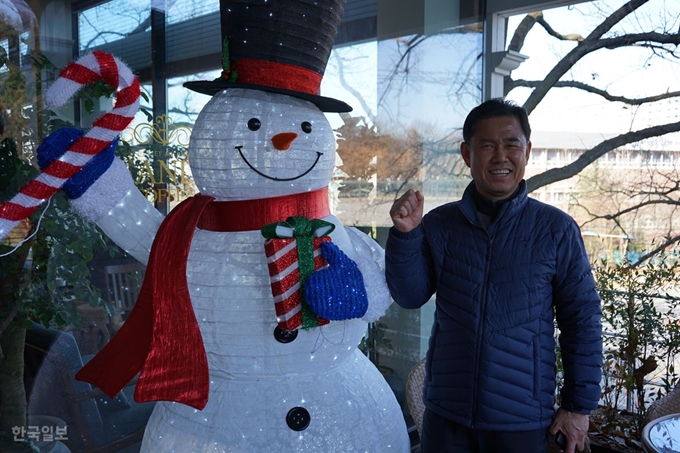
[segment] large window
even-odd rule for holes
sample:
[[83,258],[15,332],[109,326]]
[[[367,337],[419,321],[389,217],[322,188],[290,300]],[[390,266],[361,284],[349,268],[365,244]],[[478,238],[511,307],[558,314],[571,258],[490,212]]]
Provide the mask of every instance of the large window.
[[[357,227],[372,236],[383,246],[390,223],[388,210],[396,196],[408,188],[422,189],[428,199],[428,209],[460,196],[469,179],[459,157],[460,132],[465,115],[482,97],[482,67],[483,29],[480,12],[475,9],[424,3],[386,7],[379,2],[349,1],[337,43],[328,63],[320,94],[348,102],[354,109],[350,114],[326,114],[338,137],[338,167],[331,187],[334,192],[334,213],[344,225]],[[190,126],[209,97],[189,91],[180,85],[186,81],[215,79],[220,73],[218,4],[204,4],[197,9],[189,2],[175,2],[165,10],[166,61],[163,70],[167,77],[167,113],[174,123]],[[389,381],[409,421],[404,393],[405,380],[412,366],[425,355],[433,314],[433,302],[420,310],[406,311],[393,306],[383,318],[369,327],[363,348]],[[95,47],[128,57],[127,61],[142,74],[151,74],[152,63],[146,53],[155,33],[145,4],[130,5],[125,24],[129,37],[119,30],[109,33],[112,9],[120,6],[115,1],[80,12],[79,20],[81,50]],[[197,61],[202,61],[188,74],[186,60]],[[153,182],[159,182],[165,174],[160,166]],[[148,121],[138,115],[137,129]]]

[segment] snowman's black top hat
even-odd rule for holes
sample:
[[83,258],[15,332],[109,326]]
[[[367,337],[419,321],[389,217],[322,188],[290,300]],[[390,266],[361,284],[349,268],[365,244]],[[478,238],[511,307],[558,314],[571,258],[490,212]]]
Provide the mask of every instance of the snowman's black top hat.
[[324,112],[347,112],[353,109],[347,104],[338,100],[318,95],[321,82],[340,23],[346,0],[221,0],[220,5],[223,46],[223,69],[222,76],[212,81],[186,82],[184,86],[194,91],[211,95],[228,88],[249,88],[289,95],[311,101]]

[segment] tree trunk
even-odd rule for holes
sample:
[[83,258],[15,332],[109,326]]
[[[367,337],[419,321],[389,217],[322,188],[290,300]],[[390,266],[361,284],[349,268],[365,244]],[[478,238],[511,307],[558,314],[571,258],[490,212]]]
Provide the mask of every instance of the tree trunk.
[[5,432],[11,439],[12,427],[19,426],[26,426],[27,420],[27,403],[24,382],[24,346],[26,331],[24,327],[20,327],[15,324],[5,331],[0,338],[0,433]]

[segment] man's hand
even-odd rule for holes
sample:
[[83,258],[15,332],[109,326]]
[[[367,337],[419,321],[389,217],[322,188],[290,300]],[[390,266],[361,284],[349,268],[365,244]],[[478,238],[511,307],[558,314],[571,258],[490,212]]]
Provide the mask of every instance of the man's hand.
[[421,222],[423,214],[424,196],[419,192],[411,189],[395,201],[390,210],[390,215],[396,229],[404,233],[411,231],[417,227]]
[[550,428],[550,434],[555,435],[558,431],[562,431],[566,438],[566,446],[564,450],[565,453],[574,453],[577,451],[583,451],[585,447],[585,442],[589,426],[589,415],[578,414],[559,408],[557,412],[554,420]]

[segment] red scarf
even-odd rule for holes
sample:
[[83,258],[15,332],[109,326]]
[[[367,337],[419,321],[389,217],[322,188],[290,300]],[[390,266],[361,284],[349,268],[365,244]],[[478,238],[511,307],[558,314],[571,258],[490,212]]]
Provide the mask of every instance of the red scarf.
[[164,400],[180,402],[200,410],[208,403],[209,373],[206,355],[199,327],[191,304],[186,278],[186,268],[190,245],[196,227],[210,231],[231,232],[258,230],[263,226],[296,215],[322,219],[330,214],[327,188],[312,192],[265,199],[227,202],[214,202],[212,197],[199,194],[186,200],[171,211],[161,224],[152,245],[146,275],[137,301],[127,320],[111,341],[76,374],[76,379],[91,383],[113,398],[141,371],[135,391],[135,400],[139,402]]

